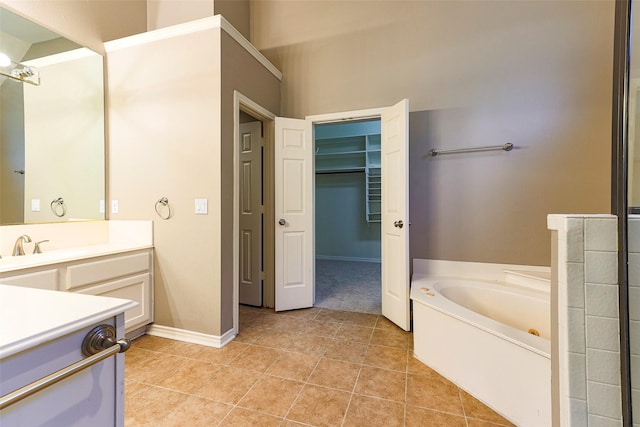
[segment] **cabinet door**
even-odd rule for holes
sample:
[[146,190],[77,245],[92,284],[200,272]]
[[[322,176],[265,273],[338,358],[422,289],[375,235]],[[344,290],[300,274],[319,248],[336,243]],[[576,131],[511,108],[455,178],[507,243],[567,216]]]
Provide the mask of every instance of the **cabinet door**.
[[[123,400],[124,366],[124,354],[116,354],[12,405],[0,411],[0,427],[19,426],[111,427],[124,425]],[[98,324],[108,324],[115,326],[118,322],[111,318],[78,331],[4,359],[0,360],[0,395],[5,395],[85,358],[81,351],[82,341],[89,331]],[[118,337],[122,337],[122,331],[118,330]]]
[[147,274],[141,274],[89,287],[77,292],[78,293],[111,297],[126,299],[137,302],[138,306],[125,312],[125,331],[128,332],[152,322],[153,318],[152,304],[153,300],[151,282],[151,276],[148,272]]
[[68,266],[66,273],[66,290],[73,290],[94,284],[111,280],[117,277],[124,277],[149,272],[152,263],[150,251],[144,251],[127,255],[109,257],[104,259],[78,262]]

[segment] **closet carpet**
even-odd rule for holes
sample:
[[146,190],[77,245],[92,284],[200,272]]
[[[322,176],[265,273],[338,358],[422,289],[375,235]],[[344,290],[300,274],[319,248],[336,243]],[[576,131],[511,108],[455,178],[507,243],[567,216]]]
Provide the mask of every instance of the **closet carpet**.
[[316,293],[315,306],[330,309],[375,314],[381,314],[381,264],[374,262],[366,262],[316,259]]

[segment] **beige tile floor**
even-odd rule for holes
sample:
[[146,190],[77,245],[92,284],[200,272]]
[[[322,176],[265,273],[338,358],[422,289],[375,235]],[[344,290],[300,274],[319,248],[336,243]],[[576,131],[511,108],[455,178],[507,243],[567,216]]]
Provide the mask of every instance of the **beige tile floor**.
[[281,313],[242,306],[240,310],[240,332],[237,338],[222,349],[218,349],[145,335],[134,341],[131,349],[126,353],[125,427],[144,426],[287,426],[440,426],[485,427],[511,425],[506,420],[414,358],[412,354],[412,335],[401,330],[381,316],[315,308]]

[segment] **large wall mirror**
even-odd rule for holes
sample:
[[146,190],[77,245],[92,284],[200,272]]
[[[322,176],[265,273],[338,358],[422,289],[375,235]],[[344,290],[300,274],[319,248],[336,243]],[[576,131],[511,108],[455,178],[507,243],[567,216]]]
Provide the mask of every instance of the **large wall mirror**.
[[104,219],[105,179],[105,141],[103,57],[6,9],[0,8],[0,225],[49,222]]

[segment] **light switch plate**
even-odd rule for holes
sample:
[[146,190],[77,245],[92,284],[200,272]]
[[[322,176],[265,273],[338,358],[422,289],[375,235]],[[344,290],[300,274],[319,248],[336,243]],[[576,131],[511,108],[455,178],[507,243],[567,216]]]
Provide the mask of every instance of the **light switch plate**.
[[105,206],[105,200],[100,200],[99,203],[99,213],[104,214],[105,212],[106,207]]
[[117,200],[112,200],[111,203],[111,212],[112,214],[116,214],[119,213],[119,201]]
[[32,199],[31,202],[31,211],[34,212],[40,212],[40,199]]
[[206,199],[195,199],[195,214],[208,214],[208,200]]

